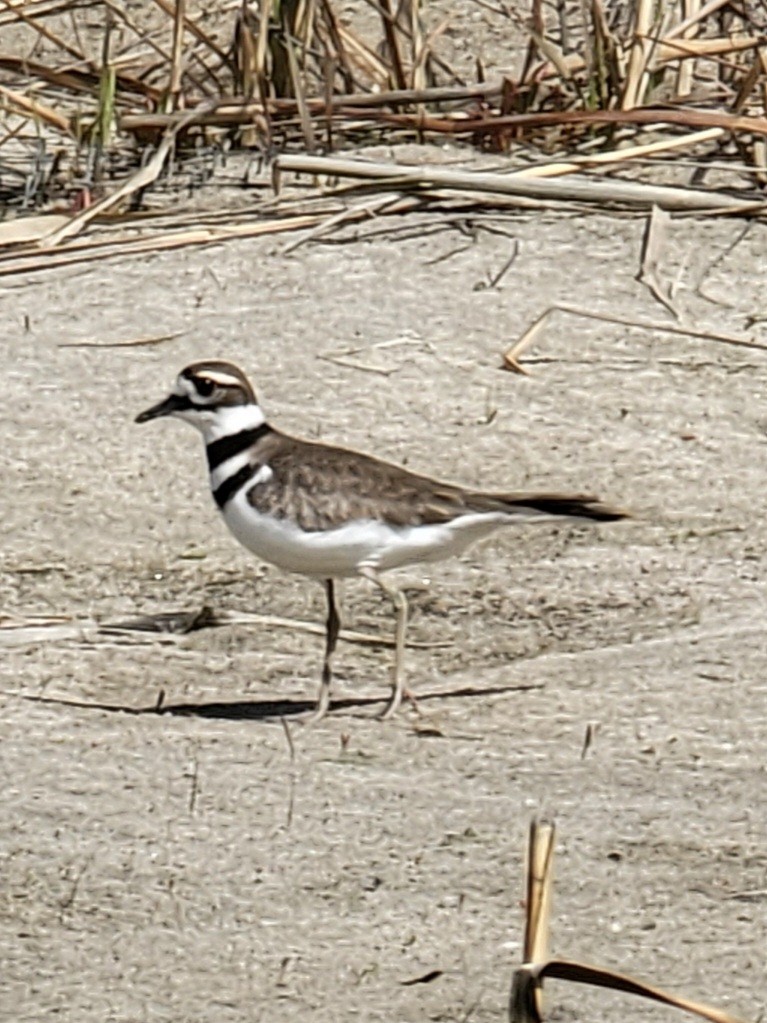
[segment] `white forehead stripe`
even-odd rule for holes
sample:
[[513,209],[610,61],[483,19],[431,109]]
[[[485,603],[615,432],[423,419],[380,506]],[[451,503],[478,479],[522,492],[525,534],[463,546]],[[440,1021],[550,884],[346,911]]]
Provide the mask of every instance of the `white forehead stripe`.
[[242,381],[238,378],[224,372],[206,370],[200,373],[200,377],[211,381],[215,384],[221,386],[242,386]]
[[[243,385],[241,380],[234,376],[220,371],[206,371],[199,373],[201,379],[209,380],[217,386],[226,387],[242,387]],[[172,389],[173,393],[179,396],[197,397],[197,391],[192,379],[182,373],[177,377]]]

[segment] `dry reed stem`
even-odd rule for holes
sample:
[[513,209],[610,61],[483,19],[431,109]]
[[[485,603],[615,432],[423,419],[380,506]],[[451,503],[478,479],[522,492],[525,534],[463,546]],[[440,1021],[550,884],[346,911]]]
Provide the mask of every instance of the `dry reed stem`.
[[522,966],[514,971],[508,1010],[510,1023],[543,1023],[543,982],[546,977],[615,990],[638,996],[694,1014],[713,1023],[740,1023],[735,1016],[721,1010],[666,991],[617,971],[569,960],[548,960],[548,939],[553,881],[554,826],[533,821],[529,831],[526,877],[526,922]]
[[[385,187],[390,188],[393,180],[419,189],[432,187],[451,188],[480,193],[514,195],[556,201],[599,203],[612,202],[648,209],[654,204],[666,209],[681,211],[698,211],[709,210],[743,212],[745,203],[729,194],[616,180],[556,180],[521,178],[500,174],[448,170],[438,167],[418,167],[353,160],[281,155],[275,162],[277,169],[330,177],[355,177],[382,181]],[[767,213],[767,202],[759,201],[750,205],[750,212]]]
[[[175,27],[177,7],[168,0],[153,0],[156,6],[166,14],[174,22],[173,37],[170,54],[163,50],[149,36],[146,43],[162,55],[163,64],[173,64],[175,39],[180,38],[180,44],[183,48],[184,30],[193,35],[225,65],[228,61],[228,57],[217,45],[214,40],[201,30],[183,13],[177,31]],[[202,77],[187,66],[183,75],[188,84],[194,85],[204,97],[211,96],[214,91],[218,93],[223,88],[223,84],[216,73],[203,59],[198,51],[189,50],[189,61],[193,60],[199,67]],[[128,25],[132,25],[126,13],[120,10],[120,18]],[[168,82],[171,74],[163,74],[163,81]],[[137,35],[140,35],[139,28],[132,26]],[[113,0],[103,0],[103,2],[113,2]],[[183,7],[186,0],[182,0]],[[210,78],[211,85],[207,84]]]
[[503,368],[521,375],[530,376],[529,372],[520,361],[521,356],[524,351],[535,343],[542,334],[545,327],[555,309],[549,308],[539,315],[535,321],[530,325],[514,344],[503,352]]
[[307,151],[312,154],[316,148],[312,119],[308,108],[303,80],[296,55],[296,48],[290,34],[286,32],[283,41],[287,54],[289,71],[292,82],[303,136]]
[[725,134],[723,129],[713,128],[655,142],[581,156],[575,156],[572,161],[561,163],[548,163],[535,165],[511,172],[507,176],[512,178],[553,177],[577,172],[593,167],[609,164],[619,164],[633,160],[675,151],[719,138]]
[[[767,135],[767,117],[745,116],[707,110],[663,108],[637,108],[625,111],[611,110],[544,112],[485,117],[472,119],[461,112],[451,116],[433,116],[421,114],[395,113],[378,109],[382,105],[400,105],[399,99],[380,100],[372,96],[367,105],[361,100],[348,104],[346,97],[335,97],[332,102],[334,122],[340,125],[351,119],[382,123],[413,131],[439,135],[493,137],[514,131],[523,132],[550,127],[582,127],[590,125],[680,125],[686,127],[716,127],[735,133],[755,133]],[[268,110],[273,116],[278,111],[297,112],[296,101],[270,100],[267,105],[248,103],[226,103],[204,112],[191,110],[188,125],[220,127],[250,123],[255,116]],[[119,119],[120,130],[134,132],[156,130],[175,124],[174,115],[151,114],[128,114]],[[307,107],[315,117],[327,118],[327,104],[322,100],[307,101]],[[415,97],[414,103],[423,102]],[[396,92],[393,97],[404,95]]]
[[158,335],[144,336],[127,340],[115,341],[92,341],[86,340],[74,342],[57,343],[57,348],[86,349],[100,348],[109,349],[115,349],[153,346],[182,336],[186,331],[176,331]]
[[629,110],[639,105],[644,89],[649,51],[649,35],[652,24],[653,6],[653,0],[637,0],[635,10],[634,37],[629,58],[627,73],[620,104],[621,110]]
[[664,287],[661,281],[661,263],[671,218],[668,212],[653,205],[650,211],[642,244],[641,263],[637,280],[648,288],[653,297],[669,311],[678,320],[682,319],[680,313],[672,300],[669,289]]
[[[349,59],[346,53],[339,23],[329,0],[320,0],[323,17],[318,20],[318,28],[327,30],[329,38],[329,45],[326,44],[328,56],[343,78],[345,90],[347,94],[354,92],[354,81],[351,71]],[[329,102],[333,90],[329,87],[325,102]],[[332,78],[328,82],[332,84]]]
[[[315,239],[335,228],[349,222],[357,222],[361,216],[371,216],[382,211],[393,203],[403,200],[400,192],[387,192],[376,196],[364,202],[334,214],[315,226],[299,238],[291,242],[282,249],[283,255],[287,255],[306,243]],[[410,208],[414,208],[418,204],[411,200]]]
[[349,60],[350,74],[352,64],[362,73],[366,74],[374,84],[390,91],[393,74],[386,62],[375,50],[358,37],[345,26],[339,24],[338,29]]
[[645,998],[696,1015],[713,1023],[744,1023],[738,1017],[717,1008],[669,992],[623,973],[569,960],[550,960],[535,972],[535,980],[540,984],[546,977],[615,990]]
[[[424,88],[428,73],[435,66],[457,80],[433,49],[446,21],[426,33],[421,20],[421,0],[369,0],[381,21],[388,56],[382,57],[338,21],[328,0],[284,0],[278,23],[274,0],[261,0],[257,29],[247,27],[247,0],[243,0],[242,39],[254,44],[255,53],[243,54],[245,101],[220,102],[211,110],[199,101],[214,90],[222,98],[231,57],[187,13],[185,0],[152,0],[173,25],[173,47],[169,55],[130,21],[118,0],[103,1],[140,41],[158,53],[162,66],[142,67],[132,76],[115,73],[119,131],[144,141],[161,130],[179,125],[180,115],[141,112],[141,95],[157,104],[161,90],[145,82],[160,82],[175,105],[195,112],[187,127],[242,128],[241,137],[253,145],[272,146],[273,124],[279,138],[302,138],[305,148],[313,148],[318,129],[332,145],[333,136],[386,131],[391,138],[451,135],[504,151],[516,139],[589,138],[597,126],[606,137],[616,127],[679,125],[711,131],[693,133],[687,143],[664,139],[645,150],[637,144],[629,151],[568,160],[515,172],[519,179],[572,175],[580,166],[598,167],[648,155],[698,142],[714,142],[726,132],[749,135],[745,142],[758,179],[767,176],[767,142],[751,143],[751,135],[767,135],[767,74],[758,37],[742,18],[729,38],[706,23],[726,0],[674,0],[663,6],[664,16],[654,22],[654,0],[637,0],[633,26],[611,35],[601,0],[591,0],[585,61],[564,52],[547,32],[542,0],[534,0],[528,65],[523,79],[461,89],[452,87]],[[672,95],[668,109],[642,107],[651,73],[658,77],[667,66],[666,83],[675,76],[678,94],[694,83],[700,58],[717,60],[723,87],[735,94],[734,113],[719,109],[679,109]],[[59,102],[4,85],[6,102],[24,113],[57,132],[72,133],[83,118],[64,118]],[[23,21],[70,56],[82,52],[45,24],[44,17],[67,10],[66,4],[0,1],[3,17]],[[92,79],[78,69],[38,66],[41,82],[87,95],[96,89]],[[371,87],[394,83],[400,87],[382,94],[359,92],[349,95],[357,79]],[[20,76],[31,71],[20,58],[7,55],[5,66]],[[278,75],[296,98],[270,98]],[[346,96],[331,94],[339,75]],[[436,104],[461,104],[461,109],[438,111]],[[220,62],[216,71],[204,62],[206,53]],[[183,47],[184,33],[193,34],[196,46]],[[738,200],[728,196],[727,209],[738,209]],[[514,17],[513,12],[498,7],[498,17]],[[742,205],[740,210],[761,211],[761,205]],[[536,53],[548,55],[548,62],[536,63]],[[119,153],[113,140],[109,153]]]
[[310,228],[325,219],[323,214],[304,214],[266,222],[226,225],[179,232],[164,232],[146,237],[111,238],[66,246],[36,246],[34,251],[20,251],[0,260],[0,277],[46,270],[98,260],[148,254],[188,247],[203,247],[223,243],[230,240],[249,238]]
[[21,217],[0,223],[0,248],[11,245],[19,245],[38,241],[45,236],[69,223],[71,218],[67,215],[61,214],[44,214],[44,215]]
[[547,112],[499,116],[492,119],[471,119],[464,117],[447,118],[425,117],[417,118],[411,115],[368,111],[367,116],[371,119],[381,120],[391,124],[439,134],[492,136],[507,133],[512,129],[520,130],[536,128],[595,125],[601,124],[630,125],[648,124],[652,125],[677,124],[688,127],[719,127],[728,131],[767,135],[767,118],[739,116],[719,112],[690,109],[637,108],[625,111],[612,110]]
[[[424,89],[389,90],[379,93],[359,93],[335,95],[330,98],[330,106],[335,110],[342,108],[358,108],[357,115],[364,115],[366,108],[376,109],[385,106],[414,105],[459,102],[475,99],[490,102],[501,97],[503,83],[495,82],[466,86],[435,87]],[[249,122],[256,115],[266,113],[265,104],[221,99],[214,107],[212,115],[197,118],[190,123],[196,125],[226,125]],[[120,121],[121,130],[128,131],[162,130],[173,125],[188,114],[179,112],[163,114],[126,114]],[[297,112],[297,102],[292,98],[273,98],[268,101],[268,108],[271,113],[288,114]],[[326,98],[312,98],[307,100],[308,109],[315,115],[325,115],[328,103]]]
[[767,114],[767,48],[763,45],[758,48],[758,60],[761,72],[762,80],[762,95],[761,99],[763,111]]
[[694,13],[686,17],[676,26],[665,34],[666,39],[682,37],[694,26],[699,25],[711,14],[716,12],[730,3],[730,0],[710,0]]
[[548,952],[553,880],[553,864],[555,829],[554,824],[540,823],[534,819],[530,825],[527,850],[525,908],[525,929],[523,945],[523,966],[514,972],[509,1005],[509,1016],[511,1023],[540,1023],[543,1017],[543,997],[542,986],[536,975],[536,964],[545,963],[548,958]]
[[[228,63],[228,55],[222,50],[211,36],[203,30],[193,21],[183,13],[182,18],[184,29],[193,35],[224,64]],[[175,18],[176,12],[175,5],[169,0],[153,0],[153,2],[171,18]]]
[[761,41],[761,36],[739,36],[694,40],[683,40],[677,41],[666,38],[661,39],[658,44],[654,61],[655,65],[677,61],[682,61],[682,66],[691,68],[688,58],[712,57],[724,54],[730,55],[756,47]]
[[392,64],[392,69],[395,88],[406,89],[408,85],[404,71],[404,67],[400,51],[398,32],[391,6],[390,0],[377,0],[382,18],[384,34],[389,54]]
[[[0,67],[20,75],[36,78],[75,93],[83,92],[97,97],[99,86],[99,76],[95,71],[74,68],[56,69],[30,59],[7,54],[0,54]],[[152,102],[159,101],[161,93],[155,88],[127,74],[116,69],[116,83],[127,93],[146,98]]]
[[[412,60],[410,86],[415,89],[427,87],[427,66],[431,48],[432,38],[426,39],[424,37],[419,8],[420,0],[410,0],[409,4],[410,24],[409,29],[411,44],[411,54]],[[438,37],[440,26],[435,29],[434,39]],[[449,22],[449,17],[443,23],[445,28]]]
[[[151,642],[175,643],[180,642],[183,634],[171,632],[152,632],[146,626],[153,616],[143,616],[134,622],[108,624],[89,619],[74,619],[68,616],[32,615],[0,618],[0,649],[66,640],[87,638],[88,644],[103,645],[97,634],[123,634],[127,636],[151,632]],[[315,635],[324,635],[325,628],[317,623],[266,614],[245,614],[230,612],[216,612],[213,620],[208,623],[210,627],[241,625],[257,625],[284,629]],[[341,628],[339,640],[350,644],[385,647],[395,647],[395,638],[387,635],[378,635]],[[450,641],[421,641],[408,639],[407,647],[411,649],[436,649],[451,646]],[[36,571],[60,570],[62,566],[36,566]],[[164,612],[187,618],[190,612]],[[199,611],[190,614],[200,615]]]
[[[267,75],[267,59],[270,17],[272,6],[272,0],[260,0],[259,11],[258,35],[256,39],[254,72],[258,86],[259,93],[264,100],[269,94]],[[247,10],[246,0],[243,0],[243,16],[245,17]]]
[[[141,36],[140,30],[134,23],[120,4],[112,0],[101,0],[114,16],[137,36]],[[146,34],[143,38],[147,46],[157,54],[163,64],[170,64],[172,60],[172,55],[153,39],[152,34]],[[147,94],[156,108],[160,105],[163,95],[163,90],[149,85],[143,82],[138,83],[145,89],[152,90]],[[205,81],[187,68],[186,75],[189,83],[193,85],[203,94],[207,94]],[[207,77],[211,73],[198,57],[197,62],[201,64],[203,71]],[[118,71],[118,83],[123,79]]]
[[186,0],[175,0],[175,9],[173,19],[172,51],[170,77],[168,88],[169,99],[172,109],[178,109],[181,105],[181,82],[183,71],[183,32],[185,20],[185,12]]
[[20,113],[30,118],[41,120],[62,133],[73,136],[74,132],[73,127],[69,119],[62,116],[49,107],[4,86],[0,84],[0,96],[4,99]]
[[548,958],[549,950],[549,935],[553,881],[553,867],[554,845],[556,831],[554,825],[533,820],[530,827],[528,850],[526,905],[526,922],[523,946],[523,958],[525,963],[541,962]]

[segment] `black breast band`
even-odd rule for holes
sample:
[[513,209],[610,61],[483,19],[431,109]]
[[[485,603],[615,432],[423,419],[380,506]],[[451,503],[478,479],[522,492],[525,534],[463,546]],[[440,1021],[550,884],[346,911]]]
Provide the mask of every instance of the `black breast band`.
[[225,506],[240,488],[245,484],[262,468],[262,464],[248,464],[222,482],[213,492],[213,496],[220,510],[223,510]]

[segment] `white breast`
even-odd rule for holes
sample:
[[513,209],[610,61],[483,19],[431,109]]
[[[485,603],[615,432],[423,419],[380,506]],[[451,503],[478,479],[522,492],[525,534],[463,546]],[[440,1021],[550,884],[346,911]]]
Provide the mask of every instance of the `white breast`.
[[501,513],[465,515],[448,524],[404,527],[392,527],[382,522],[370,520],[352,522],[328,531],[305,532],[292,522],[260,513],[250,505],[243,488],[228,502],[223,511],[225,522],[239,542],[258,557],[287,571],[320,578],[335,578],[354,575],[365,565],[383,571],[415,563],[440,560],[460,553],[470,544],[512,520],[510,516]]

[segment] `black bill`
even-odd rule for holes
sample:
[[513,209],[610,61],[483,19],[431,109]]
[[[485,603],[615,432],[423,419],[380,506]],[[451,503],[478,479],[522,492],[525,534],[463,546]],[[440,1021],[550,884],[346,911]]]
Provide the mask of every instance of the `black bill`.
[[135,419],[135,423],[143,423],[159,417],[167,416],[176,412],[188,409],[192,407],[192,403],[188,397],[171,394],[161,402],[140,413]]

